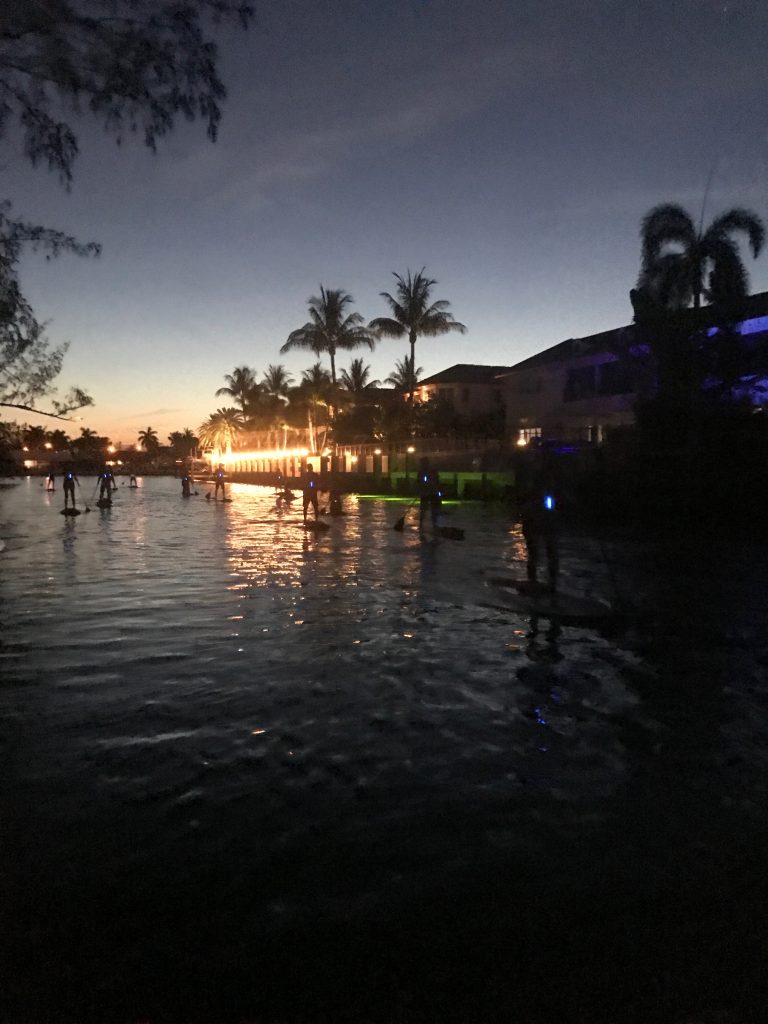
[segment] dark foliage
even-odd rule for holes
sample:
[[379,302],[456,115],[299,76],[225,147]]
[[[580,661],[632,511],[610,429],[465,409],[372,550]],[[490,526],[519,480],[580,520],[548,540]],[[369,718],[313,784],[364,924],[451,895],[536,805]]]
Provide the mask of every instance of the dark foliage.
[[[49,257],[67,251],[82,255],[98,254],[98,245],[82,244],[66,234],[37,226],[10,217],[10,203],[0,203],[0,405],[35,412],[35,401],[52,395],[54,382],[61,369],[68,345],[51,348],[44,331],[45,325],[38,322],[30,305],[22,293],[18,279],[18,263],[24,245],[44,250]],[[53,412],[44,414],[60,416],[91,403],[90,397],[78,388],[73,388],[65,398],[51,401]]]
[[[205,120],[208,136],[215,140],[225,89],[218,75],[216,45],[207,37],[208,24],[232,18],[246,26],[253,10],[236,0],[7,0],[0,7],[0,139],[7,145],[18,137],[24,154],[32,165],[44,164],[69,186],[78,149],[77,136],[71,122],[60,117],[64,109],[77,118],[85,107],[119,143],[126,133],[141,133],[144,143],[154,150],[158,139],[171,131],[179,118]],[[70,235],[10,218],[9,202],[0,204],[0,405],[41,412],[34,404],[41,397],[50,397],[66,351],[66,345],[51,349],[17,281],[18,258],[23,247],[43,248],[50,257],[66,251],[80,255],[97,255],[99,245],[79,242]],[[61,416],[92,401],[82,390],[76,388],[62,400],[52,402],[53,411],[43,414]]]
[[49,0],[5,0],[0,15],[0,139],[12,132],[21,132],[24,153],[33,165],[44,163],[68,185],[78,150],[77,136],[70,122],[59,118],[60,107],[67,104],[77,117],[84,105],[119,142],[126,133],[141,133],[144,143],[154,150],[157,140],[172,130],[178,118],[204,120],[209,138],[215,140],[226,90],[218,74],[218,50],[206,34],[206,20],[236,19],[245,26],[253,13],[250,4],[230,0]]

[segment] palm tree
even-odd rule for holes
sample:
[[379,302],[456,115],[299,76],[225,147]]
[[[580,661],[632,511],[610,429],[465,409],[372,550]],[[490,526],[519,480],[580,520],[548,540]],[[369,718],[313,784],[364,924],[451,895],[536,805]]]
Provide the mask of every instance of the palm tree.
[[676,204],[660,204],[647,213],[641,224],[642,261],[638,290],[661,306],[673,309],[687,307],[692,300],[695,310],[700,308],[702,298],[718,302],[737,301],[747,295],[748,281],[743,261],[731,236],[738,231],[746,234],[752,254],[756,258],[764,245],[765,231],[761,221],[753,212],[740,208],[735,208],[717,217],[704,232],[702,223],[697,229],[688,212]]
[[275,448],[278,443],[278,432],[282,430],[284,449],[286,445],[288,426],[285,419],[285,413],[293,383],[293,379],[282,364],[270,364],[261,381],[261,396],[259,406],[259,419],[263,426],[272,437]]
[[403,359],[396,362],[396,366],[394,371],[390,376],[385,379],[385,383],[392,386],[398,391],[409,394],[413,392],[423,371],[422,367],[417,367],[414,373],[412,359],[406,354]]
[[215,392],[216,397],[224,395],[232,397],[242,413],[246,414],[248,406],[252,403],[255,394],[260,390],[260,386],[256,379],[255,371],[250,367],[243,365],[234,369],[233,373],[225,375],[226,384]]
[[373,350],[376,340],[374,334],[364,324],[362,316],[358,313],[346,313],[347,308],[354,301],[351,295],[341,290],[326,289],[321,285],[319,297],[313,296],[308,300],[310,320],[300,328],[292,332],[280,350],[281,354],[296,349],[310,350],[319,356],[327,352],[330,362],[330,378],[335,388],[337,382],[335,358],[338,350],[350,350],[364,345]]
[[66,432],[60,429],[56,429],[50,433],[50,440],[53,445],[53,449],[58,452],[68,450],[71,443],[70,439]]
[[201,444],[219,450],[223,449],[229,454],[243,430],[245,423],[243,413],[238,408],[228,407],[219,409],[208,418],[198,429],[198,436]]
[[380,380],[369,380],[370,374],[370,366],[365,365],[362,358],[352,359],[349,369],[342,369],[341,374],[341,382],[343,387],[350,392],[355,393],[379,386]]
[[138,432],[138,437],[139,444],[143,447],[145,451],[151,454],[156,453],[159,447],[159,441],[157,431],[150,427]]
[[185,428],[184,432],[175,431],[168,435],[169,443],[178,457],[184,458],[190,456],[194,451],[199,441],[193,431],[189,428]]
[[71,443],[71,447],[81,454],[86,455],[91,458],[95,458],[100,451],[108,446],[109,442],[108,438],[97,435],[95,431],[90,428],[80,428],[80,436]]
[[30,449],[35,450],[42,448],[44,444],[48,439],[48,433],[44,427],[40,426],[30,426],[25,429],[24,434],[24,442]]
[[276,398],[283,399],[287,399],[294,380],[282,364],[270,364],[267,370],[263,375],[261,385],[267,395]]
[[292,397],[295,404],[303,405],[306,413],[310,447],[313,452],[320,451],[325,447],[325,442],[327,438],[328,426],[326,421],[322,443],[318,445],[317,429],[319,425],[318,409],[330,409],[334,388],[329,373],[317,362],[307,370],[303,371],[301,383],[294,391]]
[[181,434],[182,442],[187,446],[190,453],[191,453],[198,447],[198,438],[192,430],[191,428],[185,428]]
[[[411,365],[415,367],[415,344],[418,336],[434,337],[453,331],[464,333],[467,327],[455,320],[452,314],[447,311],[450,304],[447,300],[430,301],[430,291],[437,281],[426,277],[423,269],[413,276],[409,269],[404,277],[394,272],[397,283],[396,298],[387,292],[380,293],[390,307],[393,317],[376,318],[369,323],[369,328],[379,334],[392,337],[408,336],[411,350]],[[413,404],[413,386],[409,393],[409,402]]]

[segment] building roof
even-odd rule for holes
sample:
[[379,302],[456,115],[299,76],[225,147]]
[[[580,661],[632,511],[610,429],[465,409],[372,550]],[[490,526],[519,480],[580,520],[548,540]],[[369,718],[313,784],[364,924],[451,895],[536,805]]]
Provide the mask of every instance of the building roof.
[[583,338],[576,339],[571,338],[556,344],[516,364],[506,372],[510,373],[525,370],[569,359],[601,352],[614,351],[622,342],[627,340],[627,335],[632,333],[634,329],[633,325],[626,326],[603,332]]
[[[615,351],[630,339],[635,330],[634,323],[625,326],[601,332],[581,338],[569,338],[554,345],[519,362],[502,373],[512,373],[582,356]],[[747,297],[744,302],[743,320],[768,315],[768,292],[761,292]],[[707,307],[703,307],[701,313],[705,315]],[[691,308],[691,319],[695,315]]]
[[508,373],[514,367],[508,366],[493,366],[478,364],[455,364],[455,365],[419,381],[416,386],[419,387],[432,384],[476,384],[489,383],[497,376]]

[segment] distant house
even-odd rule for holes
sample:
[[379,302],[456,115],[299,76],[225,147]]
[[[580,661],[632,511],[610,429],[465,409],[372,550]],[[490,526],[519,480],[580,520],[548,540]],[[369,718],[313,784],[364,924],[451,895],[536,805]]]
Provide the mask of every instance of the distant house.
[[501,375],[510,372],[511,366],[494,366],[475,364],[457,364],[419,381],[416,386],[414,394],[417,401],[427,402],[438,398],[450,404],[459,415],[466,416],[482,415],[502,406],[504,402],[504,393],[499,379]]
[[[586,337],[563,341],[514,365],[496,381],[503,392],[507,433],[511,442],[525,443],[536,437],[555,438],[560,440],[601,442],[615,428],[634,424],[640,376],[633,372],[632,361],[618,357],[638,343],[636,326],[628,325]],[[768,292],[748,297],[745,308],[746,317],[732,328],[749,354],[755,373],[743,379],[742,393],[758,406],[768,392]],[[706,332],[711,338],[718,333],[718,328],[710,327]]]

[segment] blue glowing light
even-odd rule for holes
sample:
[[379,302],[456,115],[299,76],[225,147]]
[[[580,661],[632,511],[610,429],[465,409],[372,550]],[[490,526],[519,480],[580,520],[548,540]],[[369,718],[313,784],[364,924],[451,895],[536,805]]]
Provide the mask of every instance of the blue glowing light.
[[[735,333],[745,336],[768,331],[768,317],[762,315],[761,317],[749,318],[734,325]],[[720,333],[720,328],[714,326],[707,329],[707,337],[713,337]]]
[[554,510],[555,506],[555,500],[553,496],[547,495],[544,499],[544,505],[547,510]]

